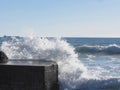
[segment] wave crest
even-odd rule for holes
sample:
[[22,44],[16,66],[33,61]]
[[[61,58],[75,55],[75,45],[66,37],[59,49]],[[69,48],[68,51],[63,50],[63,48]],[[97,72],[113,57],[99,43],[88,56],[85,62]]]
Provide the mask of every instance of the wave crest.
[[89,45],[85,45],[77,47],[75,50],[77,53],[90,53],[94,54],[98,53],[109,54],[120,54],[120,46],[115,44],[110,44],[112,45],[102,46],[98,45],[94,46]]

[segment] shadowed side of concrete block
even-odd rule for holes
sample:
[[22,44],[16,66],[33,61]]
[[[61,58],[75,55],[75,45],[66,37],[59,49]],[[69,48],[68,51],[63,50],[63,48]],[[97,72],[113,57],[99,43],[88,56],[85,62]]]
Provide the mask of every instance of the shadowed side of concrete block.
[[0,90],[59,90],[58,79],[58,66],[55,62],[51,62],[38,60],[12,60],[7,63],[0,64]]
[[56,65],[51,65],[51,67],[46,67],[45,70],[45,77],[46,81],[45,79],[45,85],[47,90],[58,90],[59,89],[58,80],[58,66]]

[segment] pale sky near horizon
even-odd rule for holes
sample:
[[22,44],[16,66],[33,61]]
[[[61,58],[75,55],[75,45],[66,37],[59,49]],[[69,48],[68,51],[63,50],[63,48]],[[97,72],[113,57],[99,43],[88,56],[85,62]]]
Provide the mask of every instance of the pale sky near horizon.
[[0,0],[0,36],[7,35],[14,35],[25,36],[25,33],[31,32],[38,33],[36,34],[40,36],[44,36],[61,37],[59,36],[66,37],[120,37],[120,0]]

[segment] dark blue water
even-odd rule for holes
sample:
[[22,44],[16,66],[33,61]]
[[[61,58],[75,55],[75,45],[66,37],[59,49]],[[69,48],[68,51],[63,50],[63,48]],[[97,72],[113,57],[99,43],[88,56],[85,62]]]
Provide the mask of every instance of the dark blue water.
[[85,53],[100,54],[109,54],[113,55],[114,54],[115,55],[120,54],[120,38],[66,38],[67,42],[71,44],[75,47],[75,51],[78,53]]
[[[87,83],[89,86],[94,87],[90,90],[120,90],[120,85],[119,81],[120,75],[120,38],[66,38],[67,42],[68,42],[74,46],[75,48],[75,52],[79,54],[79,58],[82,62],[87,67],[89,72],[98,77],[102,79],[104,80],[96,81],[97,82],[91,80],[91,83],[89,80]],[[96,84],[96,88],[94,86],[94,84]],[[86,87],[85,89],[87,90]],[[87,89],[89,90],[89,88]]]
[[65,38],[66,40],[74,46],[77,47],[75,46],[88,45],[106,45],[115,44],[120,45],[120,38]]

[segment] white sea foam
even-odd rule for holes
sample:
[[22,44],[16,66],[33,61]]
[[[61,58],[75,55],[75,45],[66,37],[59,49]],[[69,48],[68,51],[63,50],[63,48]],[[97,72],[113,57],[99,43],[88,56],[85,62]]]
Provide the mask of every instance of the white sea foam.
[[87,70],[87,68],[78,60],[78,56],[74,51],[74,47],[73,47],[68,43],[66,41],[59,38],[60,39],[51,39],[36,37],[27,37],[22,39],[18,39],[14,37],[12,39],[14,40],[10,41],[4,41],[1,46],[1,48],[7,55],[10,59],[43,59],[55,61],[58,63],[59,67],[59,78],[60,84],[62,89],[66,89],[70,88],[72,89],[76,88],[77,83],[80,82],[83,78],[86,79],[92,78],[88,75]]

